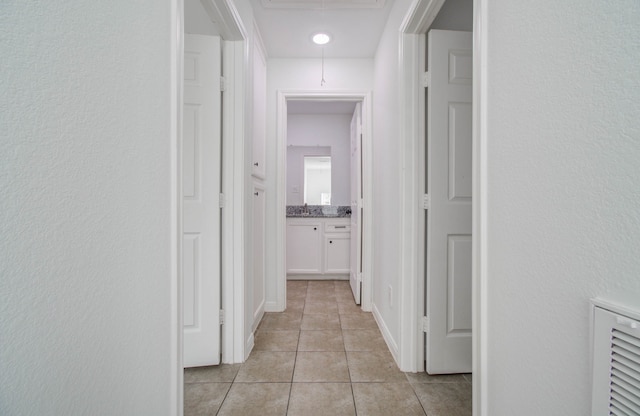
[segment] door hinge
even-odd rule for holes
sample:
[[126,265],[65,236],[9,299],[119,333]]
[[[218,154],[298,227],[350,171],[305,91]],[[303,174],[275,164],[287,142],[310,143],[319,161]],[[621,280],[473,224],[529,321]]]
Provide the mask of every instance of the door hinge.
[[221,309],[219,312],[219,324],[222,325],[225,323],[225,315],[224,310]]
[[423,197],[422,204],[422,208],[426,210],[430,209],[431,202],[429,194],[424,194]]
[[219,196],[219,208],[224,208],[226,204],[226,199],[224,194],[222,193],[220,193]]
[[431,85],[431,75],[429,71],[427,71],[423,73],[422,80],[422,86],[426,88],[430,87]]
[[227,84],[226,79],[225,77],[221,76],[220,79],[220,91],[225,91],[226,89]]
[[362,273],[357,273],[356,278],[358,283],[362,283]]
[[422,331],[426,333],[428,333],[430,329],[430,321],[429,317],[425,316],[423,317],[422,318]]

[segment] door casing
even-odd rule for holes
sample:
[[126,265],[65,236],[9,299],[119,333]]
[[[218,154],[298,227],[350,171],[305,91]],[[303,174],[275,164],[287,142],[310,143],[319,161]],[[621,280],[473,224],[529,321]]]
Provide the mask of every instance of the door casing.
[[[270,307],[269,311],[284,311],[286,307],[286,175],[286,157],[287,139],[286,135],[287,117],[287,100],[324,101],[360,101],[362,105],[362,114],[363,154],[362,158],[363,176],[363,235],[371,235],[372,223],[372,188],[371,184],[372,170],[371,125],[371,92],[346,92],[288,91],[278,90],[277,95],[277,150],[276,199],[277,203],[276,234],[276,286],[277,300],[276,304]],[[371,311],[372,303],[371,277],[372,273],[372,241],[364,239],[362,250],[362,261],[363,265],[362,282],[361,306],[364,311]]]
[[[446,0],[419,0],[413,4],[400,29],[401,35],[400,47],[402,83],[400,92],[402,104],[406,110],[401,115],[402,141],[401,154],[404,171],[405,192],[401,204],[401,215],[409,226],[403,228],[402,273],[404,277],[400,290],[407,301],[402,305],[399,349],[400,355],[399,365],[403,371],[423,371],[424,353],[424,343],[421,319],[424,309],[424,297],[413,297],[411,293],[424,293],[424,258],[424,242],[419,230],[424,230],[424,214],[419,207],[419,198],[424,192],[425,153],[424,148],[425,127],[424,123],[425,105],[425,95],[422,88],[422,66],[425,60],[426,33]],[[486,0],[473,0],[473,31],[472,164],[472,260],[473,394],[473,415],[488,416],[488,396],[487,392],[488,372],[487,342],[486,335],[488,326],[487,265],[487,195],[488,179],[487,148],[488,46],[487,41],[488,5]]]

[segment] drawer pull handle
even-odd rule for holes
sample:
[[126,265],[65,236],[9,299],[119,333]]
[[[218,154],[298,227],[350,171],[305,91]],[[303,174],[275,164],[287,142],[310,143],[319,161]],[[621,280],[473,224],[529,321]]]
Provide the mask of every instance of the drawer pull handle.
[[344,226],[335,226],[336,229],[343,229],[347,227],[343,225]]
[[333,241],[331,240],[329,242],[331,245]]

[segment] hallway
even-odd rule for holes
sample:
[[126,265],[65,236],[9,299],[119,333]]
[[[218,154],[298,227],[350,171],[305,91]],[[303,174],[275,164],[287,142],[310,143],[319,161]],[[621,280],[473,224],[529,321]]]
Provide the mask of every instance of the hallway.
[[348,281],[287,281],[287,310],[282,313],[266,313],[256,332],[255,346],[248,360],[243,364],[185,369],[185,416],[206,415],[396,415],[461,416],[471,415],[471,375],[428,376],[424,373],[414,374],[399,371],[382,337],[372,314],[364,312],[354,303]]

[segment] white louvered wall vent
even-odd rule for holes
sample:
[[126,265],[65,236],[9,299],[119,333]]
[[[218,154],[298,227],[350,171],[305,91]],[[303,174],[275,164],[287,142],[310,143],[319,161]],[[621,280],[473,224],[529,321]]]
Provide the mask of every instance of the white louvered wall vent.
[[624,314],[620,313],[620,308],[606,308],[595,306],[592,332],[593,336],[593,381],[592,416],[608,415],[623,416],[640,415],[640,320],[635,312],[624,310]]

